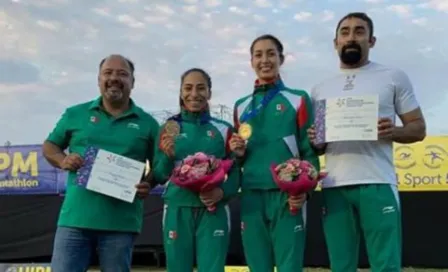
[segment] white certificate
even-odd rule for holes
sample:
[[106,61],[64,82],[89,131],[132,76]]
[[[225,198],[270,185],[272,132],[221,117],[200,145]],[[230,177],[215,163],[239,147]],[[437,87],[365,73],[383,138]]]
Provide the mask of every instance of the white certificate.
[[342,141],[371,141],[378,140],[378,117],[379,109],[378,96],[350,96],[317,101],[315,118],[316,120],[316,137],[318,143]]
[[136,190],[135,186],[141,181],[145,168],[146,164],[135,160],[100,149],[97,154],[94,160],[86,186],[86,189],[99,193],[122,200],[128,202],[133,202],[136,194]]

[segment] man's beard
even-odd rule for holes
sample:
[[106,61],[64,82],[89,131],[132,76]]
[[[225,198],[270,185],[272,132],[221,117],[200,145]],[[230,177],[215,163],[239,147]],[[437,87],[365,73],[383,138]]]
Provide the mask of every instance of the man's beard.
[[359,44],[356,43],[352,43],[347,45],[343,46],[342,51],[341,49],[340,59],[344,64],[349,65],[354,65],[360,62],[362,58],[362,49]]
[[112,102],[121,101],[123,97],[123,92],[124,91],[115,89],[116,90],[107,90],[105,91],[105,95],[108,100]]
[[123,97],[124,97],[123,84],[122,84],[118,82],[108,82],[106,86],[106,89],[104,93],[106,99],[111,102],[118,102],[122,101]]

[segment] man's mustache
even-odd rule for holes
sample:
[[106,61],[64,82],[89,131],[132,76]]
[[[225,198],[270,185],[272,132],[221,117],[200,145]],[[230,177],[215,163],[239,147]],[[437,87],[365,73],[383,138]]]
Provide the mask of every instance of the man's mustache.
[[342,51],[344,52],[349,49],[354,49],[358,51],[361,51],[362,50],[360,45],[356,43],[353,43],[343,46]]
[[110,87],[115,86],[121,88],[123,88],[123,84],[119,81],[109,81],[107,82],[106,83],[106,87]]

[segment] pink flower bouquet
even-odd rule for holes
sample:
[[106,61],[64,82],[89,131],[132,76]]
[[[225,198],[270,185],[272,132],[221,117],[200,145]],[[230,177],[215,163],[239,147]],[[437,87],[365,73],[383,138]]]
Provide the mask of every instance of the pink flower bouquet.
[[[209,191],[219,186],[227,178],[227,174],[233,164],[233,160],[224,160],[218,159],[213,156],[209,156],[201,152],[189,156],[183,160],[181,164],[175,167],[169,180],[178,186],[185,188],[198,193]],[[208,211],[214,211],[217,207],[208,207]]]
[[[322,180],[328,174],[324,173],[318,173],[315,167],[310,163],[308,161],[300,160],[296,158],[292,158],[283,163],[276,165],[271,165],[271,172],[274,180],[279,188],[290,196],[295,196],[312,191],[315,189],[321,179]],[[298,210],[294,207],[290,207],[291,214],[297,214]]]

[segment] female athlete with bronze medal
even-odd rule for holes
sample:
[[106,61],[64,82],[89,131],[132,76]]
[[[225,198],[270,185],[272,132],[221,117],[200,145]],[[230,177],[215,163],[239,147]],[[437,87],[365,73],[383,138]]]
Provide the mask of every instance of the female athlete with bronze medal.
[[[158,147],[155,154],[156,167],[153,171],[157,181],[164,178],[167,182],[163,196],[164,203],[163,228],[163,236],[167,267],[167,271],[193,271],[195,262],[199,271],[216,272],[223,272],[225,266],[230,236],[228,208],[227,204],[230,199],[238,193],[240,170],[238,166],[233,167],[227,172],[227,176],[220,186],[199,193],[182,186],[178,183],[169,181],[175,167],[180,165],[187,158],[200,152],[218,159],[225,159],[231,155],[228,149],[228,142],[234,130],[233,126],[225,121],[211,116],[209,106],[212,84],[210,76],[202,69],[194,68],[185,72],[181,77],[180,103],[181,109],[180,113],[168,119],[161,129]],[[185,163],[180,169],[187,168],[187,172],[194,167]],[[215,208],[212,213],[208,211],[209,206]],[[217,231],[219,229],[219,237],[215,237]]]

